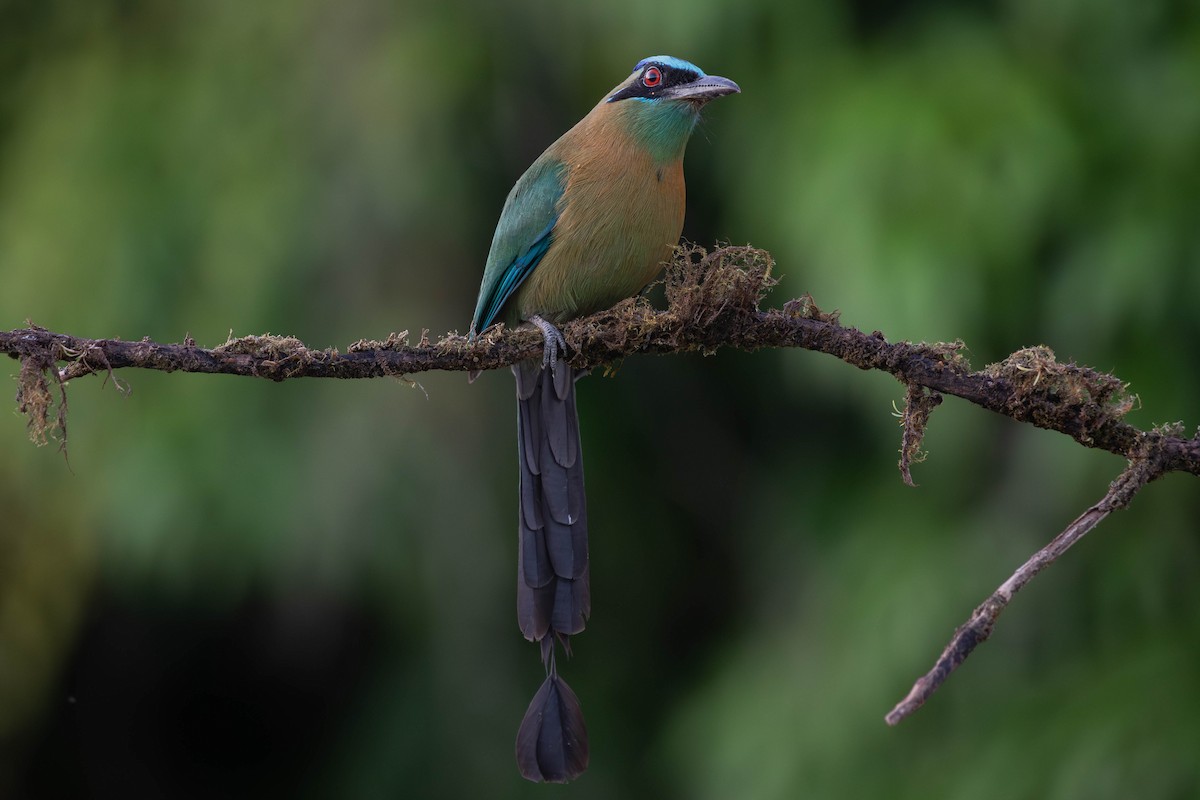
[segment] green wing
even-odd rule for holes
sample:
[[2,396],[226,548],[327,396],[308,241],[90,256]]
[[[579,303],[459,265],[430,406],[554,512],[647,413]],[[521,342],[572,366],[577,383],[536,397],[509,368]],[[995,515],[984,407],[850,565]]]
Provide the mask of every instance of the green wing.
[[558,218],[558,203],[563,193],[566,181],[566,166],[557,160],[543,156],[534,162],[509,193],[493,238],[471,327],[472,337],[495,322],[507,301],[538,264],[553,241],[553,230]]

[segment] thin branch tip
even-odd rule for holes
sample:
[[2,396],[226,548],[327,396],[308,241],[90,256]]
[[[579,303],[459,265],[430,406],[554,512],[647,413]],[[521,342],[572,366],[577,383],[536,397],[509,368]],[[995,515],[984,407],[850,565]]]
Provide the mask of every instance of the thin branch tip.
[[1043,570],[1055,561],[1114,511],[1127,507],[1137,492],[1162,474],[1162,464],[1153,458],[1139,457],[1130,461],[1125,470],[1112,482],[1103,498],[1070,523],[1062,532],[1019,567],[986,601],[976,608],[968,620],[956,630],[932,668],[914,683],[908,694],[885,717],[885,722],[893,727],[920,708],[979,645],[989,638],[1000,615],[1018,592]]

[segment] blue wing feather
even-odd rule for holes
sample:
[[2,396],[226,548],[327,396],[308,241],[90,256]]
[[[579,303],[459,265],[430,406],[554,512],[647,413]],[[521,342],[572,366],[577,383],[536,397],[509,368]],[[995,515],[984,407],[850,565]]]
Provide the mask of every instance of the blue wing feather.
[[553,228],[557,221],[557,216],[543,230],[529,247],[507,269],[503,275],[499,284],[493,292],[485,312],[479,323],[478,330],[483,330],[493,324],[504,304],[537,265],[551,244]]
[[558,206],[566,183],[566,167],[559,161],[544,156],[536,161],[518,181],[509,194],[496,229],[485,269],[471,329],[472,336],[497,321],[506,303],[537,266],[553,242],[553,231],[558,218]]

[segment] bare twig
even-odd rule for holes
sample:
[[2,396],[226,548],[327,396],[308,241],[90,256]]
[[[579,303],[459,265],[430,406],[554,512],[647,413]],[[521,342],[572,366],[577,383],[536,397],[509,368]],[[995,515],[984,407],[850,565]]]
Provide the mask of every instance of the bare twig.
[[1125,508],[1140,489],[1162,474],[1162,466],[1153,458],[1139,457],[1131,462],[1124,472],[1112,483],[1104,497],[1078,517],[1050,542],[1025,562],[983,603],[975,609],[970,618],[954,632],[951,640],[930,671],[916,681],[906,697],[885,716],[886,724],[894,726],[920,708],[977,646],[989,638],[997,619],[1017,592],[1114,511]]

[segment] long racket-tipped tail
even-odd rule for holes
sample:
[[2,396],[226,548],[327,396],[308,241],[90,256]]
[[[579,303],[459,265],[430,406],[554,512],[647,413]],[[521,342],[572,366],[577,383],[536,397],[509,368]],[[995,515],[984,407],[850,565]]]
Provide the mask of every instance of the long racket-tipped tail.
[[541,645],[542,656],[549,674],[530,704],[517,736],[517,760],[523,776],[532,781],[565,782],[578,776],[587,766],[587,735],[578,698],[557,673],[554,651],[556,640],[568,648],[568,637],[583,631],[590,609],[587,527],[582,457],[574,385],[579,373],[561,361],[552,369],[532,360],[512,366],[517,385],[520,494],[518,565],[518,622],[524,637]]

